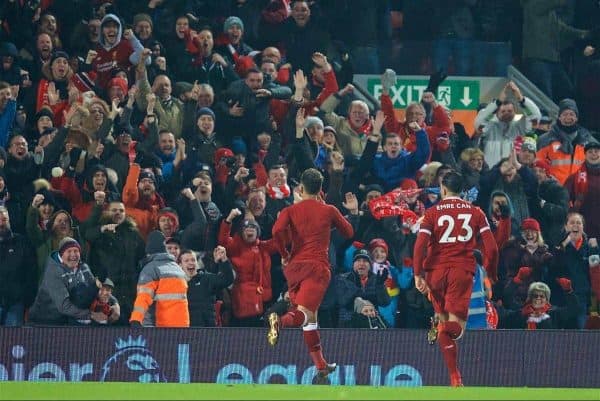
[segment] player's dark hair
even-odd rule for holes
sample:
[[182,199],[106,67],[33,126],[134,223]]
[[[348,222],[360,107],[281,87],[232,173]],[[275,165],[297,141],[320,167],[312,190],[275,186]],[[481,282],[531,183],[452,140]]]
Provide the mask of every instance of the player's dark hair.
[[443,179],[441,184],[445,187],[451,192],[455,194],[459,194],[463,190],[464,186],[464,182],[463,178],[461,174],[453,170],[444,175]]
[[323,176],[317,169],[313,168],[309,168],[302,173],[301,178],[301,183],[303,186],[306,193],[310,195],[317,195],[321,191],[322,187],[323,180]]

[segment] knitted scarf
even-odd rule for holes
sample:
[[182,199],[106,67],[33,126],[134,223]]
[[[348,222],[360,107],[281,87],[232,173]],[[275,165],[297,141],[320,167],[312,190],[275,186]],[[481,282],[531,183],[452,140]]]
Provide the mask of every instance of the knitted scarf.
[[574,182],[574,198],[575,196],[574,209],[579,211],[583,203],[584,199],[587,194],[588,190],[588,179],[587,168],[586,163],[583,163],[580,168],[576,174]]
[[527,330],[533,330],[537,329],[537,325],[543,321],[549,319],[550,317],[547,313],[551,307],[551,303],[547,303],[540,308],[534,308],[530,302],[524,305],[521,311],[522,315],[527,317]]
[[406,190],[396,189],[388,193],[374,199],[370,201],[368,205],[372,215],[375,219],[379,220],[384,217],[397,216],[402,216],[403,222],[410,225],[414,225],[419,217],[415,213],[409,209],[409,205],[403,200],[403,197],[410,197],[415,195],[421,193],[423,189],[410,189]]
[[348,124],[349,122],[351,128],[358,133],[359,137],[363,138],[362,137],[369,134],[372,130],[372,124],[370,119],[366,119],[368,120],[362,125],[357,127],[352,124],[349,117],[348,118]]
[[285,199],[289,197],[291,193],[290,187],[286,184],[276,187],[271,186],[268,182],[266,186],[267,193],[270,198],[275,199]]

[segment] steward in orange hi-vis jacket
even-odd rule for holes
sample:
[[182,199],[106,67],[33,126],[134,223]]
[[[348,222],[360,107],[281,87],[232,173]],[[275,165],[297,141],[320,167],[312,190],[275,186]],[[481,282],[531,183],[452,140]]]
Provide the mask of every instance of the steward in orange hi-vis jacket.
[[153,321],[156,327],[189,327],[189,316],[187,296],[187,283],[185,274],[181,268],[175,261],[174,257],[167,253],[165,243],[165,236],[159,231],[153,231],[149,234],[146,246],[147,257],[143,261],[144,266],[139,276],[137,288],[137,294],[130,320],[131,326],[141,326],[142,322],[149,322],[145,316],[151,304],[155,304]]

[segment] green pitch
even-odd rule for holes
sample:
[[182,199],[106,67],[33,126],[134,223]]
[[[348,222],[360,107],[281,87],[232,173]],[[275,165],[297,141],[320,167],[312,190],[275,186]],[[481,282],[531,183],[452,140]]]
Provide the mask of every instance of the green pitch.
[[82,383],[43,383],[21,382],[1,382],[0,387],[0,400],[39,400],[43,399],[54,400],[89,400],[93,399],[116,400],[184,400],[188,399],[203,400],[404,400],[576,400],[600,400],[600,389],[532,388],[466,387],[462,388],[436,387],[405,388],[397,387],[343,386],[262,385],[178,384],[101,383],[94,382]]

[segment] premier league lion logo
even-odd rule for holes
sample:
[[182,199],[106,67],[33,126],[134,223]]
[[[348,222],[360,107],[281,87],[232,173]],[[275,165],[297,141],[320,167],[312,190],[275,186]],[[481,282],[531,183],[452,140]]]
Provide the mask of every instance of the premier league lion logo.
[[124,340],[120,338],[115,342],[116,351],[104,364],[102,368],[102,373],[99,381],[142,382],[140,383],[161,382],[167,382],[162,373],[158,362],[146,346],[146,341],[141,335],[134,339],[131,335]]

